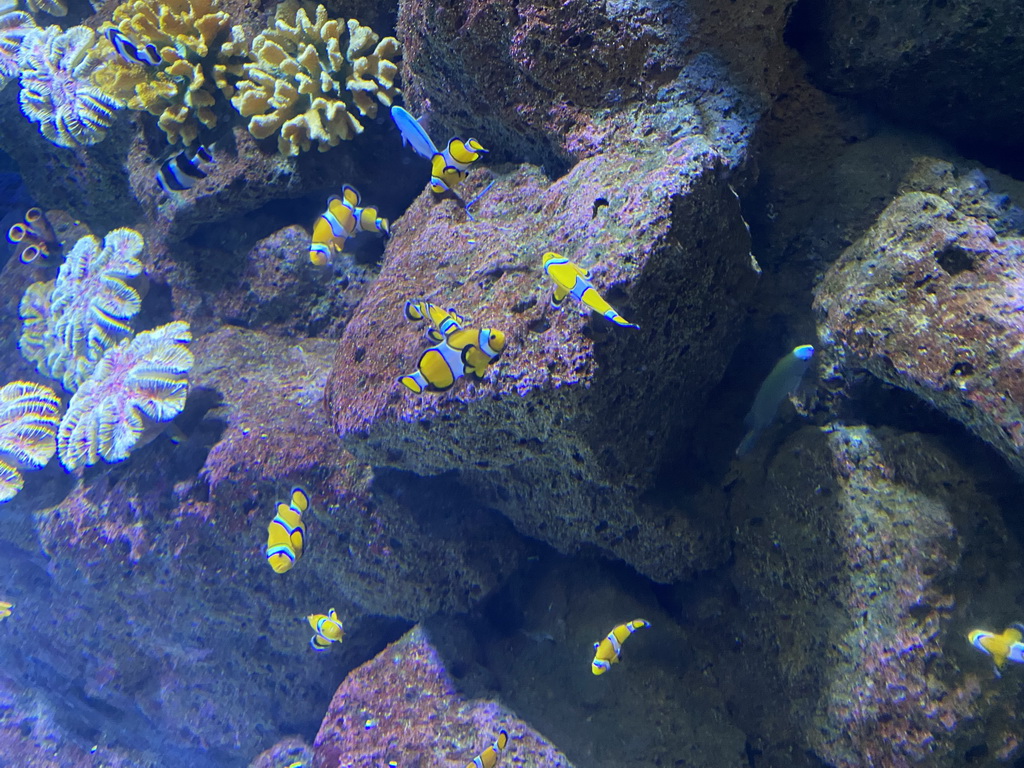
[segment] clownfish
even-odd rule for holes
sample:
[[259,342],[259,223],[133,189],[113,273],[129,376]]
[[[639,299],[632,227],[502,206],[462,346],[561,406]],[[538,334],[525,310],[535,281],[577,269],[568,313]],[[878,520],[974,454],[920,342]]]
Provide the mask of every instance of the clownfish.
[[438,306],[423,300],[411,300],[406,302],[404,312],[407,319],[414,322],[426,320],[430,325],[427,331],[428,340],[435,343],[440,342],[466,324],[465,318],[453,309],[444,310]]
[[297,560],[302,556],[305,536],[305,526],[301,517],[309,509],[309,499],[307,494],[301,487],[294,487],[291,492],[289,503],[278,502],[276,514],[268,526],[268,537],[266,551],[267,560],[276,573],[284,573],[291,569]]
[[420,156],[431,161],[431,190],[438,195],[452,190],[467,177],[470,166],[488,151],[476,138],[465,140],[453,138],[443,150],[439,150],[418,121],[402,107],[392,106],[391,115],[403,139],[403,144],[408,144]]
[[499,733],[495,741],[467,764],[465,768],[494,768],[498,760],[500,755],[506,748],[508,741],[508,734],[506,730],[502,729]]
[[14,255],[18,256],[22,263],[29,264],[36,261],[45,262],[50,255],[59,249],[59,244],[52,228],[41,209],[37,207],[32,207],[26,211],[23,220],[10,227],[7,234],[8,242],[15,246]]
[[191,188],[200,180],[209,176],[204,166],[216,162],[207,147],[200,146],[191,154],[185,150],[166,160],[159,168],[156,176],[158,184],[166,192],[180,192]]
[[736,456],[743,456],[751,450],[760,434],[773,420],[780,404],[786,397],[796,390],[808,367],[815,350],[812,345],[802,345],[795,348],[778,362],[763,382],[756,395],[753,404],[744,419],[744,425],[748,431],[736,450]]
[[0,601],[0,620],[4,619],[12,615],[13,603],[5,601]]
[[328,199],[327,210],[319,216],[313,227],[312,240],[309,251],[310,261],[317,266],[325,266],[333,254],[342,251],[347,240],[362,232],[376,232],[386,237],[390,236],[390,228],[389,219],[380,217],[377,207],[360,207],[360,193],[349,185],[343,185],[341,197],[333,196]]
[[1014,624],[999,634],[984,630],[977,629],[970,632],[968,636],[969,642],[976,648],[992,658],[996,676],[1001,678],[1001,671],[1008,660],[1017,663],[1024,663],[1024,624]]
[[637,619],[617,626],[601,641],[594,643],[595,654],[592,664],[592,674],[600,675],[611,669],[611,664],[618,663],[621,657],[621,643],[638,629],[650,627],[650,623],[642,619]]
[[590,273],[557,253],[549,252],[543,255],[543,269],[556,284],[551,301],[553,307],[560,308],[567,296],[571,296],[592,310],[599,313],[618,326],[628,328],[639,328],[639,326],[629,322],[616,312],[597,291],[591,281]]
[[151,66],[156,66],[162,62],[162,58],[156,46],[151,43],[145,44],[141,49],[121,32],[119,28],[111,26],[105,30],[104,34],[120,56],[127,62]]
[[341,622],[338,618],[335,609],[331,608],[327,614],[314,614],[307,616],[307,620],[315,633],[309,642],[314,651],[324,651],[333,643],[342,641],[345,633]]
[[418,361],[415,371],[399,378],[399,382],[417,395],[425,391],[443,392],[451,388],[458,379],[467,375],[481,381],[484,376],[488,365],[499,358],[505,347],[505,335],[501,330],[461,328],[452,332],[439,343],[423,352]]

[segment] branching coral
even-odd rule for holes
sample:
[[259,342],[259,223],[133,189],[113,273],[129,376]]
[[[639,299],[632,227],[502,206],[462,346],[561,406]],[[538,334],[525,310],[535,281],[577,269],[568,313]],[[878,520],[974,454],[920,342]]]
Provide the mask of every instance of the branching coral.
[[26,33],[38,27],[30,15],[16,10],[0,13],[0,90],[12,79],[19,75],[20,67],[18,60],[19,51]]
[[394,83],[398,68],[393,60],[400,50],[400,43],[393,36],[382,39],[369,28],[352,19],[345,24],[341,20],[329,19],[324,5],[317,5],[314,20],[293,0],[286,0],[277,9],[274,26],[256,37],[252,45],[252,63],[245,64],[245,76],[238,84],[232,102],[242,116],[251,118],[248,127],[253,136],[261,140],[279,132],[278,147],[283,155],[297,155],[318,141],[318,150],[324,151],[364,130],[354,111],[371,118],[376,116],[378,102],[388,107],[399,92]]
[[114,110],[120,106],[118,100],[94,87],[91,82],[92,75],[102,60],[96,53],[96,33],[90,27],[76,26],[63,32],[56,25],[42,29],[30,29],[24,36],[18,59],[21,72],[21,110],[31,120],[38,123],[44,136],[58,146],[71,147],[93,144],[103,139],[113,120]]
[[0,388],[0,502],[7,502],[23,488],[23,480],[20,470],[40,467],[46,464],[56,451],[55,436],[57,432],[61,403],[55,392],[47,386],[21,381],[15,381]]
[[151,43],[159,50],[162,61],[157,67],[148,67],[127,63],[114,53],[112,46],[104,39],[98,47],[107,60],[95,73],[93,81],[103,92],[116,99],[124,100],[129,108],[154,114],[171,143],[180,142],[188,146],[196,141],[202,127],[211,128],[217,124],[217,94],[229,99],[234,94],[234,82],[242,73],[244,56],[247,52],[241,27],[230,27],[230,16],[219,9],[215,0],[130,0],[114,10],[112,23],[129,39],[140,45]]
[[124,341],[107,351],[91,375],[72,397],[58,433],[57,444],[61,462],[69,471],[98,462],[100,458],[112,462],[124,460],[135,446],[158,432],[160,423],[169,421],[183,409],[188,390],[188,376],[195,359],[187,347],[192,335],[186,322],[177,321],[140,334],[133,339]]

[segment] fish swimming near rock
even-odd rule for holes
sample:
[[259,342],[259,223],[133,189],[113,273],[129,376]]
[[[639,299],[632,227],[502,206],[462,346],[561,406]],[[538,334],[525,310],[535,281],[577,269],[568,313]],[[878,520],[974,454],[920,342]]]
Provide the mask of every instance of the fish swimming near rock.
[[403,108],[397,105],[391,107],[391,116],[402,137],[403,145],[408,144],[418,155],[430,161],[439,151],[419,121]]
[[342,623],[338,618],[335,609],[331,608],[327,614],[314,614],[307,616],[307,620],[315,633],[309,642],[314,651],[324,651],[334,643],[339,643],[343,640],[345,635]]
[[551,301],[553,307],[560,309],[568,295],[572,297],[594,311],[599,313],[618,326],[628,328],[640,328],[635,324],[629,322],[615,311],[597,291],[591,281],[590,273],[556,252],[547,252],[543,258],[543,269],[556,284]]
[[430,326],[427,331],[427,339],[432,342],[441,342],[448,336],[466,325],[466,319],[453,309],[445,310],[434,304],[421,300],[411,300],[406,302],[404,313],[407,319],[411,321],[427,321]]
[[418,120],[402,107],[392,106],[391,115],[403,139],[403,144],[407,144],[420,156],[431,161],[431,190],[438,195],[453,190],[467,177],[470,166],[488,152],[476,138],[465,140],[453,138],[442,151],[438,149]]
[[140,48],[121,32],[119,28],[112,26],[104,30],[104,34],[116,51],[126,62],[140,64],[146,66],[157,66],[162,62],[162,58],[156,46],[151,43],[147,43]]
[[1024,663],[1024,625],[1015,623],[1000,633],[977,629],[970,632],[968,636],[969,641],[975,648],[991,657],[993,663],[996,676],[1001,678],[1001,672],[1008,660],[1017,663]]
[[501,729],[495,741],[467,764],[465,768],[493,768],[497,763],[501,753],[505,750],[508,742],[508,734],[506,730]]
[[815,350],[812,345],[802,345],[796,347],[779,361],[763,382],[755,397],[754,402],[744,420],[744,425],[748,431],[736,450],[736,456],[743,456],[752,449],[758,437],[774,418],[783,399],[796,390],[808,367]]
[[317,266],[325,266],[334,254],[343,251],[347,240],[362,232],[375,232],[386,237],[390,237],[390,224],[388,219],[380,216],[377,208],[372,206],[360,207],[361,198],[359,192],[351,185],[343,185],[341,196],[333,196],[328,199],[327,210],[319,216],[314,225],[309,254],[310,261]]
[[643,619],[636,619],[614,627],[604,639],[594,644],[595,654],[592,664],[592,674],[601,675],[608,671],[613,663],[618,663],[621,658],[621,648],[623,641],[638,629],[650,627],[650,623]]
[[284,573],[291,569],[303,553],[306,528],[301,516],[309,509],[309,496],[301,487],[294,487],[291,492],[289,503],[278,502],[276,514],[268,526],[268,537],[266,551],[267,560],[276,573]]
[[14,604],[9,602],[0,600],[0,620],[4,619],[12,615],[12,609],[14,606]]
[[7,234],[8,242],[14,246],[13,255],[17,256],[23,264],[42,263],[59,250],[59,244],[52,228],[41,209],[37,207],[31,207],[25,212],[23,220],[10,227]]
[[207,166],[215,162],[212,154],[205,146],[200,146],[193,152],[184,150],[173,156],[160,165],[156,176],[158,184],[166,192],[180,192],[192,188],[200,180],[208,176]]

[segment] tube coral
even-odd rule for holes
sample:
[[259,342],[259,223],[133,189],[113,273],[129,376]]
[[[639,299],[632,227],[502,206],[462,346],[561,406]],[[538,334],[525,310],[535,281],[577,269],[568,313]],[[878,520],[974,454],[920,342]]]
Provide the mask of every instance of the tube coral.
[[23,487],[23,479],[19,470],[44,466],[56,451],[55,436],[57,432],[61,403],[55,392],[47,386],[23,381],[15,381],[0,388],[0,502],[6,502],[13,498]]

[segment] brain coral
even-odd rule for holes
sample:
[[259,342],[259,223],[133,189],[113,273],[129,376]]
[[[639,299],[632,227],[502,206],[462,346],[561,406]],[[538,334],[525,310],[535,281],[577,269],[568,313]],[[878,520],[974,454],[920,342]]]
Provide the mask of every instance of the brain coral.
[[188,374],[194,364],[194,357],[187,347],[192,335],[186,322],[176,321],[143,333],[108,350],[91,375],[72,397],[59,428],[57,445],[61,462],[68,471],[96,463],[100,458],[112,462],[124,460],[136,445],[159,432],[159,424],[170,420],[183,409],[188,390]]
[[255,138],[264,139],[279,131],[278,148],[282,154],[294,156],[309,149],[314,140],[322,152],[364,130],[354,111],[372,118],[376,116],[378,102],[388,107],[399,92],[394,83],[398,68],[392,60],[399,52],[400,44],[393,36],[382,39],[369,28],[350,18],[346,26],[341,20],[329,19],[324,5],[317,5],[314,20],[293,0],[287,0],[277,8],[274,26],[256,37],[252,45],[252,63],[246,64],[244,78],[238,84],[232,102],[243,117],[249,117],[249,131]]
[[20,469],[41,467],[47,463],[56,451],[55,439],[60,412],[60,400],[53,390],[46,386],[22,381],[15,381],[0,388],[0,502],[10,501],[24,485]]
[[37,27],[32,17],[23,12],[15,11],[0,12],[0,90],[12,79],[18,76],[20,69],[18,61],[18,53],[27,32]]
[[102,243],[93,235],[82,237],[68,254],[54,282],[32,284],[23,297],[20,308],[23,327],[20,343],[21,352],[45,375],[60,380],[69,393],[75,391],[94,369],[106,350],[131,333],[130,321],[141,308],[141,296],[132,283],[142,276],[142,264],[138,257],[143,247],[143,238],[133,229],[122,228],[109,232]]
[[118,100],[94,87],[91,82],[91,76],[102,60],[96,53],[96,33],[89,27],[75,26],[63,33],[59,27],[51,26],[44,29],[30,29],[24,36],[18,57],[22,89],[20,96],[21,110],[31,121],[39,123],[42,134],[57,146],[70,147],[93,144],[103,139],[112,122],[114,110],[120,106]]
[[240,27],[230,27],[230,16],[219,9],[215,0],[132,0],[115,8],[112,23],[128,38],[141,44],[152,43],[159,49],[163,61],[156,67],[146,67],[128,63],[115,54],[111,45],[104,37],[98,48],[107,59],[92,78],[95,85],[112,98],[125,101],[129,108],[148,112],[158,117],[158,123],[171,143],[180,142],[187,145],[195,142],[202,127],[213,128],[217,123],[217,94],[227,99],[234,93],[234,82],[241,74],[245,51],[244,35]]

